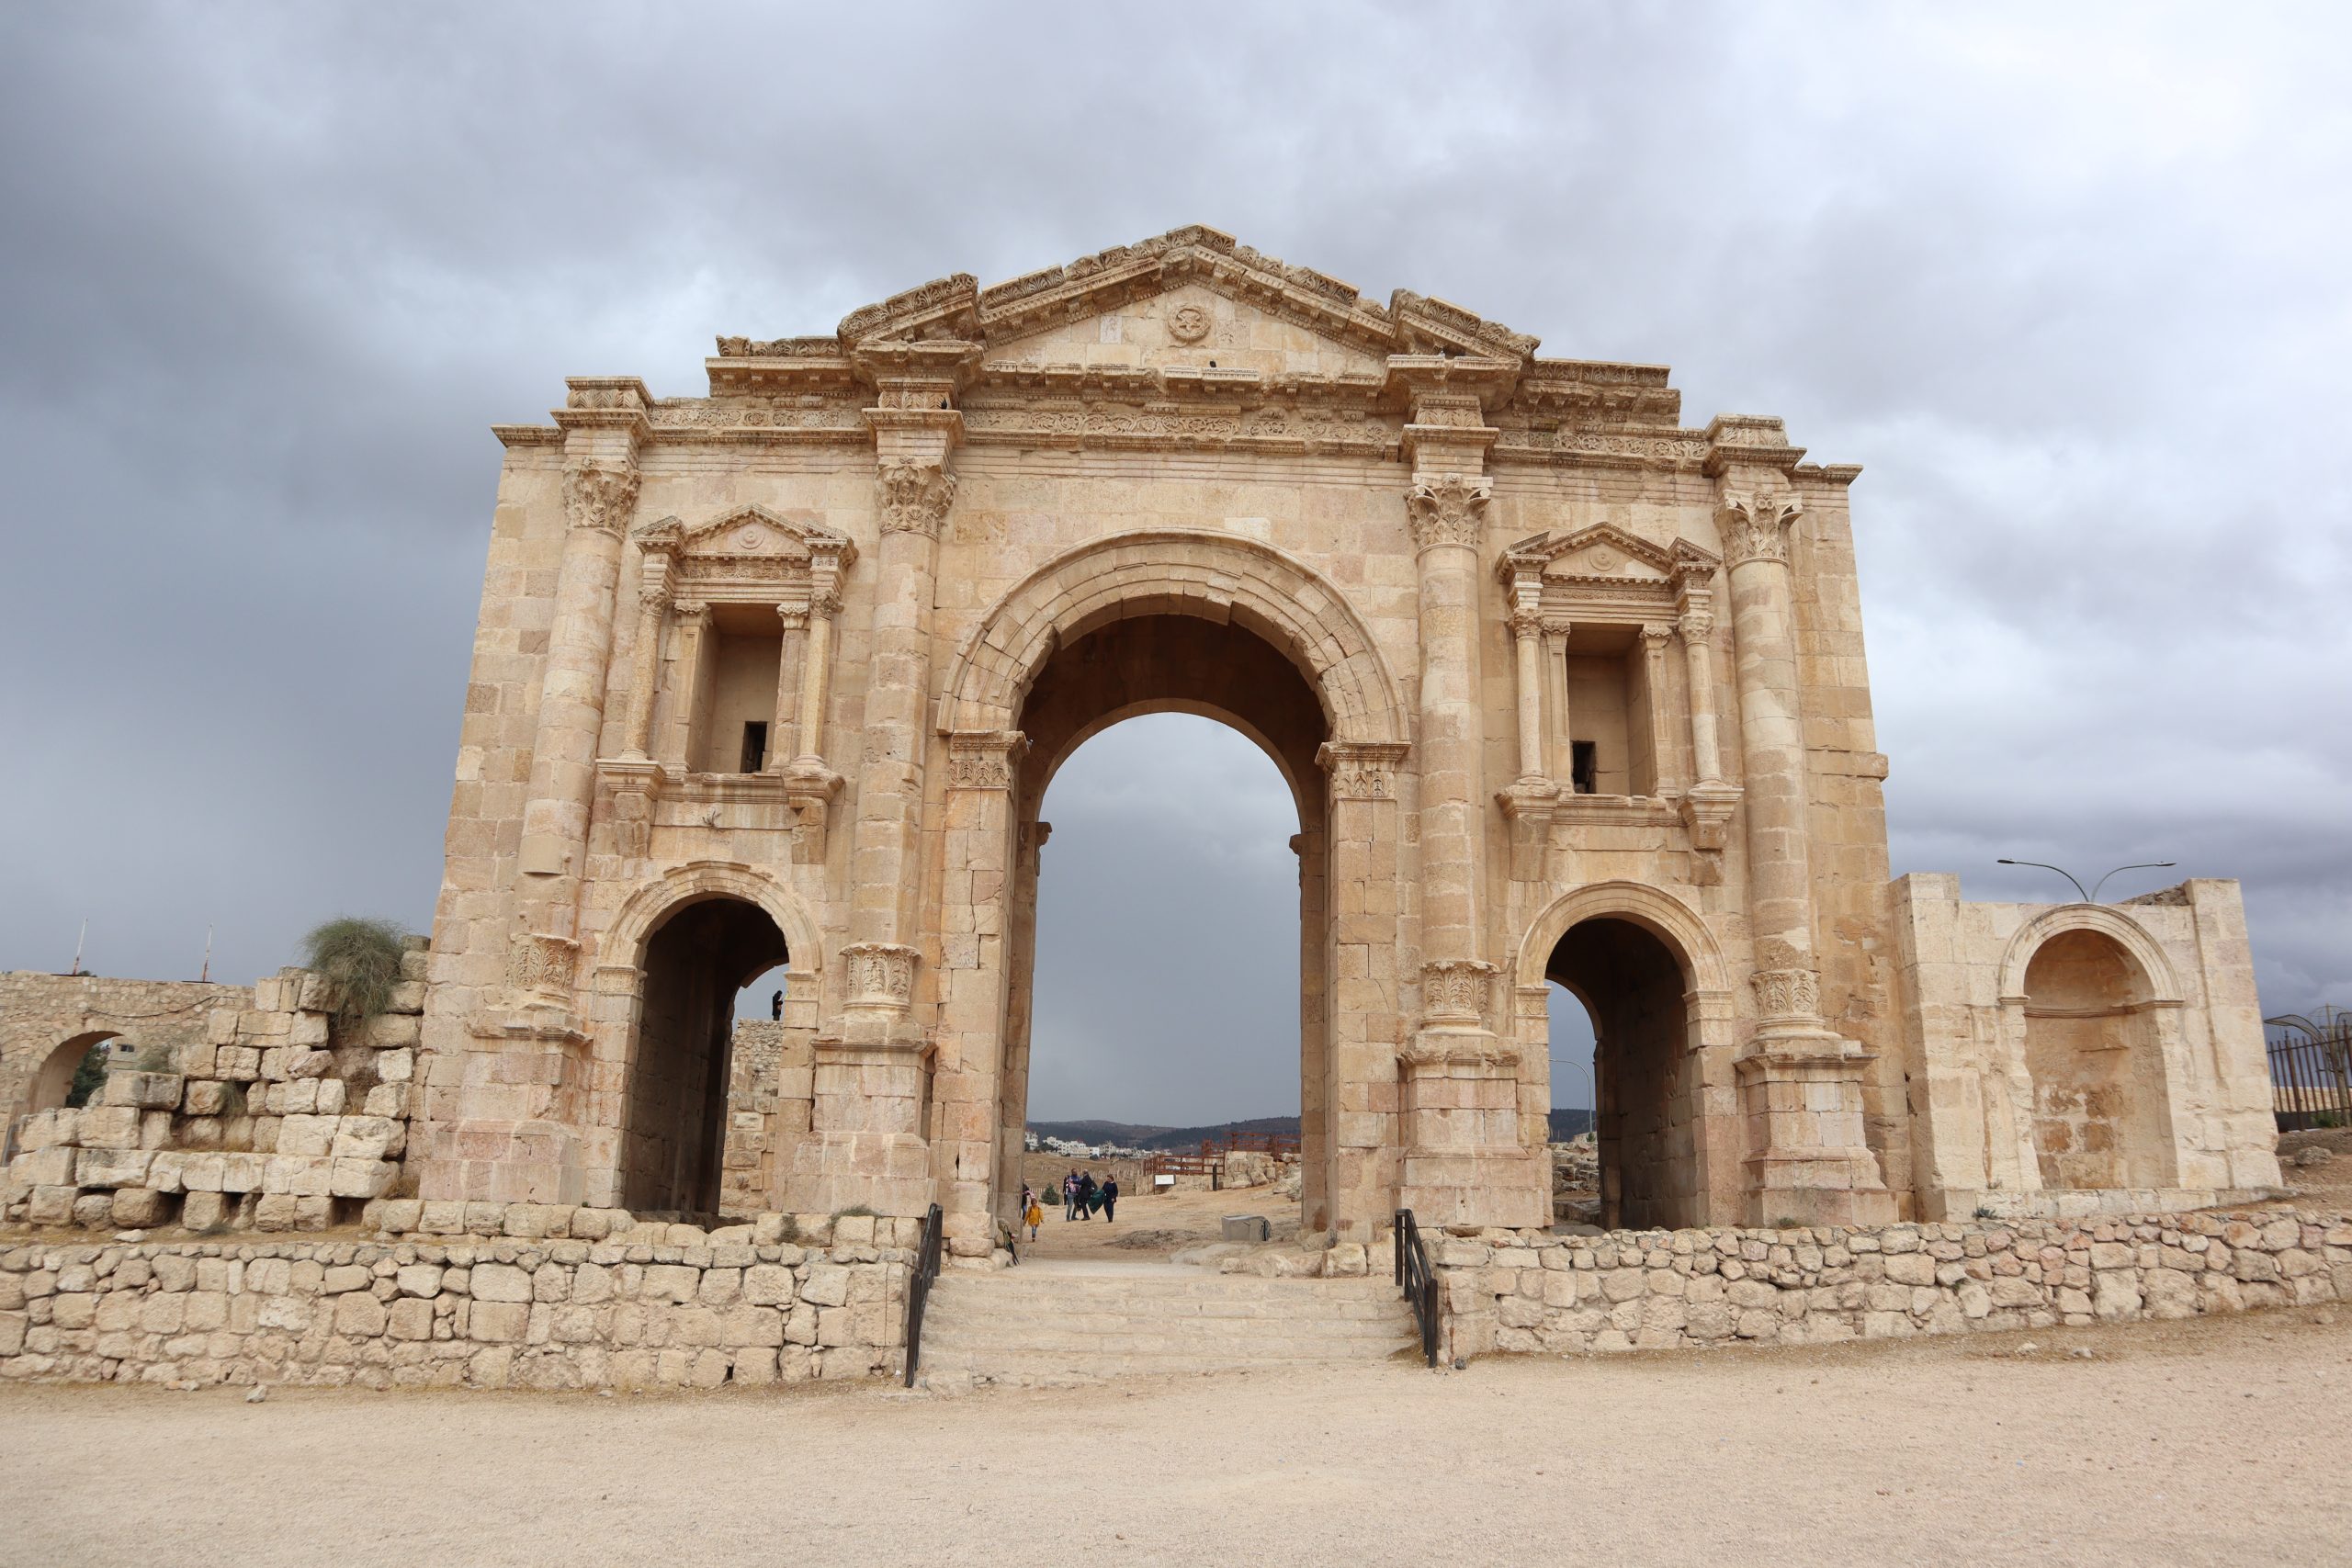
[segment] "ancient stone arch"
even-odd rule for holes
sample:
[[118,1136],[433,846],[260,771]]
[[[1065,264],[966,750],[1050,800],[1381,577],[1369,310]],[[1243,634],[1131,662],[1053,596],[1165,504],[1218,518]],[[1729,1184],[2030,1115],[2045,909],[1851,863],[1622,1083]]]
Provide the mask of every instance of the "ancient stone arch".
[[1591,884],[1559,897],[1531,922],[1517,952],[1516,985],[1540,991],[1546,984],[1546,966],[1553,950],[1570,928],[1590,918],[1614,917],[1643,926],[1665,941],[1684,966],[1691,991],[1702,996],[1727,996],[1726,967],[1714,936],[1696,911],[1663,889],[1626,880]]
[[1289,653],[1317,682],[1337,740],[1403,743],[1408,738],[1402,702],[1369,634],[1339,592],[1303,564],[1263,544],[1229,536],[1171,530],[1114,534],[1043,565],[990,608],[959,648],[948,686],[951,705],[943,730],[987,730],[1011,728],[1028,685],[1053,649],[1117,617],[1161,612],[1238,622]]
[[775,878],[742,863],[706,860],[674,866],[636,890],[599,939],[598,989],[626,991],[634,985],[649,937],[661,923],[684,906],[710,897],[731,897],[766,911],[784,935],[790,956],[786,972],[797,981],[815,982],[821,977],[825,959],[818,924],[797,894]]
[[2174,1006],[2183,1002],[2183,992],[2170,959],[2143,926],[2113,906],[2077,903],[2053,907],[2040,913],[2012,935],[2003,952],[1998,969],[1998,996],[2005,1001],[2024,999],[2026,972],[2035,953],[2052,938],[2070,931],[2092,931],[2113,940],[2137,966],[2149,990],[2145,1001]]

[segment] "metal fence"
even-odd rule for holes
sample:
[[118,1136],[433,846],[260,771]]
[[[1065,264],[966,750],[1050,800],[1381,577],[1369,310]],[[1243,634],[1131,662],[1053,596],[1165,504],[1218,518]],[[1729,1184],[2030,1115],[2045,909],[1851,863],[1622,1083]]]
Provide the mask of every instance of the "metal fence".
[[2352,1013],[2332,1006],[2321,1009],[2316,1016],[2285,1015],[2265,1020],[2269,1070],[2277,1124],[2281,1133],[2318,1127],[2352,1127]]

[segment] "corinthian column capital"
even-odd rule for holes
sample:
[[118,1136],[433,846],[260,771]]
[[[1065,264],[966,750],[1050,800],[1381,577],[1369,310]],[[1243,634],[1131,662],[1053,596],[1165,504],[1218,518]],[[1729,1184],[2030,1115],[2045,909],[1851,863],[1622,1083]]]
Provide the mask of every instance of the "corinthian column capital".
[[879,465],[877,474],[882,507],[881,532],[913,532],[936,540],[958,484],[942,462],[900,457],[884,459]]
[[636,468],[601,464],[585,464],[567,468],[564,475],[563,496],[569,525],[619,536],[630,521],[641,480]]
[[1716,500],[1715,519],[1729,565],[1736,566],[1751,560],[1787,561],[1789,528],[1803,512],[1803,501],[1792,492],[1763,491],[1726,491]]
[[1491,492],[1491,482],[1483,478],[1449,473],[1418,481],[1408,493],[1408,522],[1418,553],[1442,546],[1458,546],[1474,548],[1478,545]]

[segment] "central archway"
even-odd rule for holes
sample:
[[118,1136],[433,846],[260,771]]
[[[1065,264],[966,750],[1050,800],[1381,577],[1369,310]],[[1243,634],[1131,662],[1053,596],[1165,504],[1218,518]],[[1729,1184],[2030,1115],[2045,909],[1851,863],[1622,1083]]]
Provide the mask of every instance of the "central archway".
[[[1305,1224],[1312,1230],[1369,1235],[1396,1197],[1396,918],[1392,770],[1408,750],[1401,698],[1369,632],[1336,589],[1290,557],[1248,539],[1180,529],[1108,536],[1039,569],[1004,595],[964,637],[941,705],[940,729],[954,737],[1011,736],[1027,746],[1004,779],[1005,963],[1001,999],[951,1031],[957,1060],[979,1063],[996,1106],[996,1156],[985,1184],[989,1209],[1008,1222],[1019,1194],[1018,1156],[1025,1120],[1026,1048],[1040,827],[1036,808],[1056,767],[1091,734],[1126,716],[1175,710],[1217,718],[1259,743],[1284,774],[1300,809],[1302,1145]],[[1349,836],[1349,876],[1334,883],[1333,801],[1364,818]],[[1345,1000],[1330,993],[1334,964],[1360,953],[1373,967]],[[934,1150],[934,1172],[957,1193],[973,1174],[958,1147]],[[982,1017],[989,1020],[986,1050],[967,1058]],[[1337,886],[1350,894],[1336,909],[1326,891]],[[1319,757],[1338,755],[1329,785]],[[1341,950],[1337,935],[1352,912],[1354,923]]]

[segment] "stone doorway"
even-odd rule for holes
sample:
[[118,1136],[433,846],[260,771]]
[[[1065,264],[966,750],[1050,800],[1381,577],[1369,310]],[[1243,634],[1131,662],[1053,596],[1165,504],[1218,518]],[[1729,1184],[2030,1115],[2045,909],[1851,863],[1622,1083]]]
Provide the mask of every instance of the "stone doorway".
[[1601,1211],[1600,1224],[1608,1228],[1681,1227],[1709,1224],[1700,1140],[1704,1107],[1688,998],[1691,987],[1680,960],[1657,934],[1629,919],[1600,916],[1573,924],[1555,944],[1546,966],[1546,977],[1566,990],[1591,1018],[1594,1043],[1591,1070]]
[[2035,951],[2025,971],[2025,1058],[2032,1093],[2032,1137],[2042,1187],[2053,1190],[2165,1188],[2175,1182],[2164,1056],[2150,1008],[2151,987],[2140,966],[2113,938],[2100,931],[2077,929],[2052,935]]
[[[1331,731],[1317,691],[1289,656],[1260,635],[1237,623],[1173,611],[1117,618],[1056,647],[1028,684],[1016,726],[1029,742],[1020,766],[1014,817],[1019,840],[1012,905],[995,1208],[1007,1220],[1013,1218],[1025,1172],[1023,1134],[1028,1121],[1038,888],[1049,827],[1038,815],[1052,778],[1083,743],[1114,725],[1143,715],[1176,712],[1215,719],[1248,739],[1269,756],[1288,787],[1299,829],[1290,843],[1298,856],[1298,999],[1295,1016],[1282,1026],[1299,1039],[1301,1134],[1301,1220],[1309,1231],[1331,1224],[1326,1174],[1332,1089],[1325,994],[1328,965],[1326,817],[1323,774],[1316,754]],[[1141,1224],[1146,1204],[1133,1210]]]
[[708,1214],[719,1211],[732,1039],[738,995],[744,986],[787,962],[786,940],[772,916],[752,903],[721,896],[690,903],[672,911],[646,942],[633,1048],[626,1070],[626,1097],[618,1162],[620,1206],[639,1212]]

